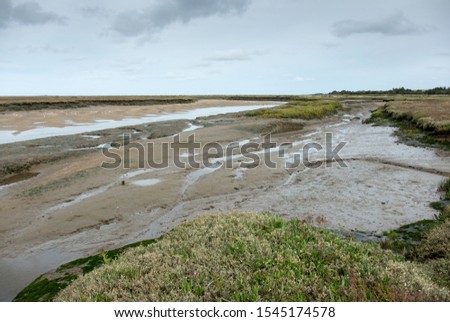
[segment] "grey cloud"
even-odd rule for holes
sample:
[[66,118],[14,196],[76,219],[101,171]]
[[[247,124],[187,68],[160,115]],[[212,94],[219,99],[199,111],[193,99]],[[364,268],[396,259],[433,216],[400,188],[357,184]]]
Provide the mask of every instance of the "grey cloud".
[[154,33],[173,23],[178,22],[187,23],[195,19],[217,15],[231,13],[239,13],[245,11],[251,0],[192,0],[188,1],[182,0],[169,0],[163,1],[159,0],[154,6],[148,7],[140,11],[136,10],[120,13],[116,18],[112,26],[113,30],[124,36],[138,36],[147,33]]
[[78,10],[84,15],[94,17],[104,16],[108,16],[110,14],[109,10],[106,9],[98,6],[85,6],[83,7],[82,7]]
[[51,23],[51,22],[61,24],[65,23],[66,18],[50,11],[44,11],[38,3],[34,2],[26,2],[17,6],[13,6],[11,0],[0,0],[0,28],[5,27],[12,21],[22,24],[29,25],[38,25],[42,24]]
[[0,0],[0,28],[5,27],[8,23],[11,17],[12,7],[11,1],[9,0]]
[[414,34],[425,31],[425,29],[419,26],[405,17],[403,13],[399,12],[382,20],[369,22],[357,20],[346,20],[335,23],[332,29],[333,34],[342,38],[357,34],[367,33],[370,34],[380,34],[390,36]]
[[58,15],[52,12],[43,10],[38,3],[32,2],[27,2],[13,8],[12,15],[13,19],[21,23],[29,25],[33,25],[44,24],[50,22],[60,23],[65,23],[66,18]]

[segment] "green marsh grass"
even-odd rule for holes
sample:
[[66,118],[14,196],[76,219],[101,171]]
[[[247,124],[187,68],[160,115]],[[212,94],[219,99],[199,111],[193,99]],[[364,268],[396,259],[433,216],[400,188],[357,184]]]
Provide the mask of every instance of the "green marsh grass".
[[79,278],[59,293],[55,300],[60,301],[408,301],[449,300],[448,290],[436,286],[416,265],[406,262],[389,251],[382,250],[377,244],[363,244],[344,239],[326,231],[306,226],[298,220],[285,220],[270,214],[234,213],[201,217],[177,227],[155,243],[127,250],[112,261]]
[[267,109],[262,109],[246,112],[245,115],[251,117],[286,119],[305,119],[303,120],[319,119],[336,113],[342,107],[339,103],[335,102],[313,101],[293,101],[279,107]]

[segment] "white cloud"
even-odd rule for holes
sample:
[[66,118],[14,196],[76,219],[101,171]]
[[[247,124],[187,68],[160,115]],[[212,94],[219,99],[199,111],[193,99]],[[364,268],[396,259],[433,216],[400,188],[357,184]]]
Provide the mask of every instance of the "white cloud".
[[293,78],[293,81],[298,82],[304,82],[313,80],[314,79],[302,76],[297,76]]
[[294,78],[294,81],[298,82],[302,82],[306,81],[306,78],[301,76],[298,76]]

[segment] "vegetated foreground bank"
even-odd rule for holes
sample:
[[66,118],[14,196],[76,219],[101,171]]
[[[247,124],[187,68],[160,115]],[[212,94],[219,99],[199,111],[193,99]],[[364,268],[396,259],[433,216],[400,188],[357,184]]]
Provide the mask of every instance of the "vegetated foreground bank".
[[285,220],[270,214],[244,213],[233,213],[198,218],[182,225],[165,235],[157,242],[127,250],[115,260],[111,260],[99,268],[77,279],[56,297],[56,301],[429,301],[450,299],[448,291],[435,285],[417,265],[403,261],[400,257],[381,249],[378,245],[358,243],[344,239],[324,230],[306,226],[298,220]]

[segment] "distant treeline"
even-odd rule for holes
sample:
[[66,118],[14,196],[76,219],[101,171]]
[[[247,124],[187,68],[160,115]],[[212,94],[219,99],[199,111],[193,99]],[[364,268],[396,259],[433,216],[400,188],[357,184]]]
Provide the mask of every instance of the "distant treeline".
[[422,90],[415,90],[409,89],[402,87],[398,88],[394,88],[390,90],[384,91],[363,90],[361,91],[349,91],[345,90],[339,91],[334,91],[329,94],[333,95],[397,95],[450,95],[450,87],[437,87],[432,89]]

